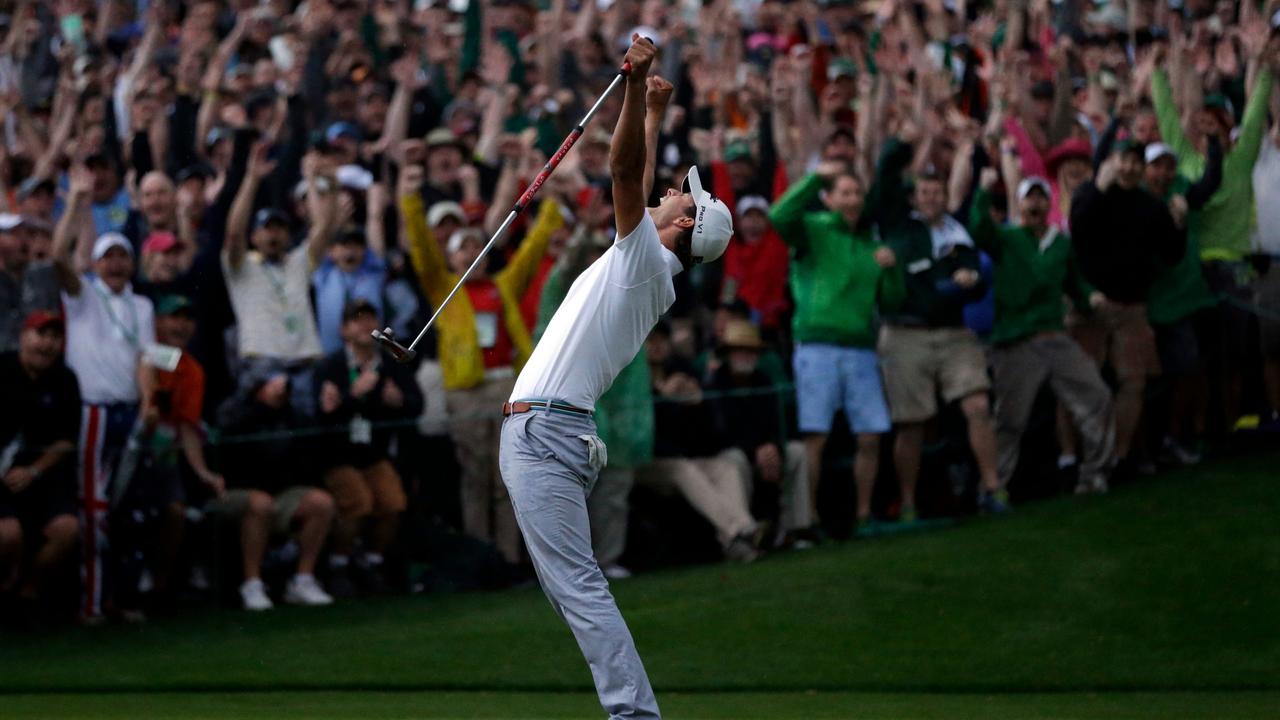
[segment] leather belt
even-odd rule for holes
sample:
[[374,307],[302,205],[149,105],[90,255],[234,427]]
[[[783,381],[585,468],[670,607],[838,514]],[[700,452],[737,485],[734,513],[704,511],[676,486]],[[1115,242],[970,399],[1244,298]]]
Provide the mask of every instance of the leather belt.
[[591,417],[593,412],[564,403],[548,400],[522,400],[503,404],[503,417],[538,410],[570,414],[582,417]]

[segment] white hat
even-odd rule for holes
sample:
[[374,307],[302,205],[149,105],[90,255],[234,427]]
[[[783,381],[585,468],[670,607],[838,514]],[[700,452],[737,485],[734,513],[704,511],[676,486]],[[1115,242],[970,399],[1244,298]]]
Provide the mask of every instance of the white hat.
[[435,227],[447,217],[455,217],[464,224],[466,223],[466,215],[464,210],[459,203],[451,201],[444,201],[433,204],[429,209],[427,215],[427,222],[430,227]]
[[6,232],[15,229],[23,223],[23,217],[17,214],[7,213],[0,213],[0,231]]
[[446,251],[450,254],[454,253],[461,249],[466,241],[470,240],[474,240],[479,243],[484,244],[484,239],[479,233],[479,231],[473,228],[463,228],[452,233],[447,242]]
[[737,213],[740,217],[752,210],[757,210],[767,214],[770,208],[769,203],[764,197],[757,195],[749,195],[738,200],[737,205]]
[[361,166],[353,164],[349,164],[338,167],[335,173],[335,178],[341,187],[362,191],[367,190],[374,182],[373,174]]
[[94,244],[92,252],[92,260],[97,261],[104,257],[107,252],[114,248],[118,247],[123,248],[131,258],[134,254],[134,250],[129,240],[121,234],[116,232],[109,232],[98,237]]
[[1177,156],[1171,147],[1164,143],[1156,142],[1146,146],[1144,153],[1146,164],[1150,164],[1166,156],[1177,159]]
[[1044,193],[1046,197],[1052,197],[1051,187],[1046,179],[1036,176],[1029,176],[1022,180],[1019,184],[1016,191],[1016,196],[1019,201],[1023,200],[1033,189],[1039,189]]
[[723,254],[733,234],[733,223],[732,214],[723,201],[715,198],[708,192],[703,189],[696,166],[690,166],[685,182],[696,206],[691,253],[694,264],[713,262]]

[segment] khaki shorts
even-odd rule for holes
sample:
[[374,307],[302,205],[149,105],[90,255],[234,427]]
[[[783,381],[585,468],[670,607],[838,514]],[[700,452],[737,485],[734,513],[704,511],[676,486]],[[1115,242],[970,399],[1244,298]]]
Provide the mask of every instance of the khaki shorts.
[[1161,369],[1155,334],[1149,323],[1146,304],[1109,304],[1086,316],[1073,313],[1069,319],[1069,333],[1087,354],[1100,366],[1109,363],[1118,378],[1141,378],[1161,374]]
[[937,397],[940,393],[946,403],[951,403],[978,392],[986,392],[990,387],[986,356],[975,334],[966,328],[913,328],[885,325],[881,331],[878,348],[891,417],[895,423],[923,422],[937,414]]
[[407,506],[407,500],[399,475],[389,461],[382,460],[366,468],[358,469],[349,465],[334,467],[325,474],[324,484],[334,498],[339,517],[345,520],[359,519],[370,516],[381,517],[403,513]]
[[[317,488],[306,486],[294,486],[272,497],[273,503],[271,529],[278,534],[286,534],[290,532],[293,519],[305,497]],[[223,497],[211,501],[206,508],[210,511],[240,518],[245,514],[249,506],[252,490],[242,489],[228,490]]]

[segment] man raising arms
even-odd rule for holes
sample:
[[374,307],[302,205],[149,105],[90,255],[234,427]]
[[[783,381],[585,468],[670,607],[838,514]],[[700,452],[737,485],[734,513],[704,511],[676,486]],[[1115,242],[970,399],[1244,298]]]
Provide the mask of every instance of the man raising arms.
[[649,332],[676,298],[672,277],[698,263],[717,260],[732,236],[732,216],[726,205],[703,191],[695,168],[690,168],[687,193],[670,188],[656,208],[645,208],[652,169],[645,141],[646,92],[649,85],[658,91],[671,87],[663,79],[645,79],[657,50],[651,41],[634,34],[626,58],[631,68],[609,158],[618,241],[577,278],[515,383],[501,434],[500,469],[541,585],[559,616],[570,626],[592,671],[600,700],[610,718],[660,718],[658,707],[634,643],[593,555],[586,500],[607,459],[606,448],[597,435],[592,415],[596,401],[637,354]]

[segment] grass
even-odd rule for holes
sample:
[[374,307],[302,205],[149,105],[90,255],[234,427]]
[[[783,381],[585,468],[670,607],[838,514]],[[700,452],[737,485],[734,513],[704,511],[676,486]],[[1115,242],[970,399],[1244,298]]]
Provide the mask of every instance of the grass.
[[[1273,455],[1261,455],[1168,474],[1103,498],[1065,498],[1020,508],[1013,517],[971,522],[950,530],[850,543],[776,557],[751,566],[713,566],[654,573],[614,585],[665,711],[673,717],[917,718],[1276,717],[1280,702],[1280,514]],[[0,717],[451,717],[466,718],[599,717],[587,670],[573,641],[536,590],[499,593],[376,599],[321,609],[284,608],[262,616],[220,611],[132,628],[70,629],[39,638],[5,638],[0,654]]]

